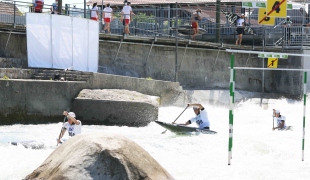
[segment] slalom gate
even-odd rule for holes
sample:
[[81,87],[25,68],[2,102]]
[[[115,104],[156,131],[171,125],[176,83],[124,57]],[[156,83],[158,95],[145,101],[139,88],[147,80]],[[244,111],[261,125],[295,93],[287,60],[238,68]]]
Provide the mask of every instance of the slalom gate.
[[[234,67],[234,53],[255,54],[261,55],[268,54],[272,55],[275,54],[275,53],[269,52],[253,51],[239,50],[227,49],[226,52],[231,52],[230,71],[230,87],[229,118],[229,133],[228,154],[228,165],[231,165],[232,154],[233,138],[233,128],[234,106],[234,102],[235,80],[235,70],[241,69],[242,70],[272,70],[293,71],[299,71],[304,72],[303,74],[304,86],[303,98],[304,102],[303,117],[303,125],[302,144],[302,161],[304,161],[304,153],[305,131],[305,122],[306,104],[306,100],[307,94],[306,96],[307,77],[307,73],[310,69],[296,69],[274,68],[263,68],[241,67]],[[275,55],[284,56],[295,56],[306,57],[310,57],[310,55],[304,54],[300,54],[280,53],[276,53],[277,54]]]

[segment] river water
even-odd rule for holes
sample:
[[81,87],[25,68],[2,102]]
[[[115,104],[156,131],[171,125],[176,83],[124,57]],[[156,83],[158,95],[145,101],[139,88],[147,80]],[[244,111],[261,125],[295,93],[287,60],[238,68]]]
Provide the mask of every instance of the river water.
[[[283,99],[270,100],[267,104],[260,104],[258,99],[252,99],[240,103],[235,107],[233,145],[231,165],[228,165],[228,150],[229,108],[221,106],[216,106],[206,103],[202,103],[208,112],[211,123],[211,129],[217,131],[217,135],[197,134],[177,135],[168,131],[161,135],[164,129],[155,123],[151,123],[146,127],[139,128],[110,126],[82,126],[82,133],[105,132],[118,133],[134,141],[147,151],[177,180],[231,179],[245,180],[252,179],[271,179],[275,180],[310,179],[310,134],[309,116],[308,112],[306,116],[305,160],[302,162],[302,136],[303,102],[299,101]],[[0,126],[0,180],[21,179],[38,167],[56,147],[56,138],[59,134],[62,124],[62,119],[59,123],[42,125],[22,125]],[[273,122],[271,113],[273,108],[281,110],[281,114],[286,116],[287,125],[293,126],[294,131],[272,131]],[[159,121],[172,122],[185,108],[173,107],[165,107],[159,109]],[[40,149],[25,148],[21,145],[15,146],[9,145],[8,141],[19,141],[22,140],[34,140],[44,143],[44,148]],[[193,110],[187,109],[176,122],[184,122],[194,115]]]

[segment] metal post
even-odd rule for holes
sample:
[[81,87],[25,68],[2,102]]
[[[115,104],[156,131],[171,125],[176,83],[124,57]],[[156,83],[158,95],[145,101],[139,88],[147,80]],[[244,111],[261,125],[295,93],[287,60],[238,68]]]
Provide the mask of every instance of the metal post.
[[305,134],[305,121],[306,107],[306,103],[307,97],[306,92],[307,94],[306,90],[307,84],[307,72],[304,72],[304,98],[303,96],[304,100],[304,104],[303,115],[303,132],[302,147],[302,161],[304,161],[304,150]]
[[[264,92],[264,69],[262,72],[262,92]],[[264,64],[265,58],[263,58],[262,63],[263,68],[264,68]]]
[[216,43],[219,43],[220,41],[220,8],[221,0],[216,0]]
[[15,22],[16,24],[16,2],[14,0],[14,20],[13,24],[14,22],[13,27],[15,28],[16,27]]
[[228,150],[229,148],[228,155],[228,165],[232,164],[231,163],[232,153],[233,135],[233,119],[234,101],[234,94],[235,78],[234,61],[234,55],[232,52],[231,57],[231,61],[230,78],[230,102],[229,119],[229,143]]
[[264,52],[265,42],[265,26],[263,26],[263,33],[262,44],[262,48]]
[[58,0],[58,7],[57,11],[58,9],[58,14],[60,14],[61,16],[62,12],[62,0]]
[[84,0],[84,18],[86,18],[86,0]]
[[101,27],[99,32],[104,29],[104,25],[103,14],[104,12],[103,11],[104,7],[103,9],[104,5],[103,4],[103,0],[100,2],[102,3],[101,6],[101,18],[100,23]]
[[173,35],[172,34],[171,27],[172,29],[171,16],[172,12],[170,11],[172,11],[170,6],[171,6],[169,3],[168,8],[168,27],[169,25],[168,30],[169,36]]
[[176,12],[175,25],[176,29],[175,34],[175,40],[176,44],[175,47],[176,45],[175,54],[175,82],[179,81],[178,80],[177,74],[178,72],[178,4],[176,1]]

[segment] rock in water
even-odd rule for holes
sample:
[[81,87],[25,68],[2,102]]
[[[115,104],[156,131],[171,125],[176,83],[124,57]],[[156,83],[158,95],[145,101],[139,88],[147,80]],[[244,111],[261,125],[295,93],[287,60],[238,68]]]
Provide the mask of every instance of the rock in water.
[[27,180],[38,179],[80,180],[135,180],[139,179],[156,180],[166,180],[174,179],[151,155],[134,142],[122,136],[113,134],[103,133],[96,133],[94,134],[83,134],[75,136],[67,141],[56,149],[43,163],[43,164],[26,177]]

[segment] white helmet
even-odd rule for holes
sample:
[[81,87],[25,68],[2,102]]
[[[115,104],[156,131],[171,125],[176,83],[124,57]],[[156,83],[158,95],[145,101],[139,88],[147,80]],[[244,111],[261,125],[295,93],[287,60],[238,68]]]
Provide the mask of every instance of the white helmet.
[[280,110],[276,110],[275,112],[276,114],[280,114]]
[[70,112],[67,114],[74,118],[76,117],[74,112]]

